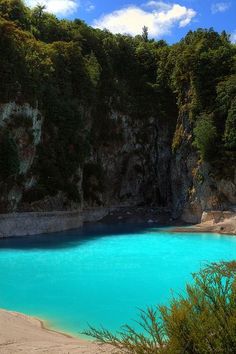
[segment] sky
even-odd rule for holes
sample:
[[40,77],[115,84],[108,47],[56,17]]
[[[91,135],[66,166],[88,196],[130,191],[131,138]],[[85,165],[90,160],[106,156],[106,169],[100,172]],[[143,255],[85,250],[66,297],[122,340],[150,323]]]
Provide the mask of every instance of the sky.
[[53,13],[59,18],[73,19],[78,18],[85,21],[88,24],[96,28],[107,29],[114,33],[127,33],[133,35],[141,34],[144,25],[148,27],[149,35],[150,38],[163,39],[170,43],[174,43],[180,40],[190,30],[194,30],[200,27],[205,28],[211,27],[220,32],[224,30],[231,34],[231,40],[236,43],[236,0],[227,1],[207,0],[176,0],[172,1],[164,0],[159,1],[151,0],[51,0],[25,0],[26,4],[32,7],[38,4],[45,4],[47,11]]

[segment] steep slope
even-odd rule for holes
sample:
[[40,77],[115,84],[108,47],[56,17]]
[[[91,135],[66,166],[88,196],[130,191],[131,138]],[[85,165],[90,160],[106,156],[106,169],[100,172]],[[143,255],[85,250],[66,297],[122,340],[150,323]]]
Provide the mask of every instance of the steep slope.
[[143,36],[132,37],[112,34],[107,31],[94,30],[79,20],[69,21],[59,21],[55,16],[45,13],[39,6],[32,10],[27,9],[20,0],[3,0],[0,7],[0,112],[0,212],[67,210],[93,206],[150,205],[169,208],[176,219],[180,217],[189,222],[199,222],[203,210],[233,209],[236,202],[236,158],[235,71],[235,48],[225,33],[219,34],[210,29],[191,32],[178,44],[171,46],[162,41],[149,40]]

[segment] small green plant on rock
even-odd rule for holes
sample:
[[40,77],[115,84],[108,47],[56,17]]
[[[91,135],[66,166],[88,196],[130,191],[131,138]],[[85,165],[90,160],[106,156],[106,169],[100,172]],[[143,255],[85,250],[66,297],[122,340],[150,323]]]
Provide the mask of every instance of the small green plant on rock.
[[217,131],[215,126],[214,123],[212,115],[202,114],[198,119],[196,125],[194,129],[194,145],[198,150],[202,159],[206,161],[209,161],[214,155],[216,151],[216,147]]

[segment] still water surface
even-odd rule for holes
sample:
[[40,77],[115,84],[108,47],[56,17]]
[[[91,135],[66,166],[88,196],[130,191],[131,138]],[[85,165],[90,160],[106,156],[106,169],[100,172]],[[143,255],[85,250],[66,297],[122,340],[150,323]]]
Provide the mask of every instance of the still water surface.
[[107,225],[97,224],[79,230],[48,235],[0,240],[0,308],[13,310],[46,319],[52,328],[77,334],[87,327],[88,323],[97,326],[101,324],[111,330],[117,329],[126,322],[132,323],[136,316],[139,308],[144,308],[148,305],[167,304],[172,290],[176,293],[183,291],[185,283],[191,280],[191,273],[196,271],[207,262],[211,261],[230,260],[236,259],[236,237],[210,234],[176,234],[169,232],[169,228],[160,229],[144,225]]

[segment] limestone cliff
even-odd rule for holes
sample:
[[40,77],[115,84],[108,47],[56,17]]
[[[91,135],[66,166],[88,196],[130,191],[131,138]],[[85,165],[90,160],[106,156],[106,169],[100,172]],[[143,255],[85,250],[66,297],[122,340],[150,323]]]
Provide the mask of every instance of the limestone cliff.
[[1,173],[2,177],[0,188],[1,195],[0,208],[2,212],[9,210],[10,211],[16,211],[21,203],[22,197],[24,192],[32,188],[37,182],[37,175],[34,174],[32,170],[32,166],[36,158],[37,152],[37,148],[41,141],[41,137],[43,120],[43,116],[37,108],[33,108],[27,103],[21,105],[14,102],[10,102],[5,104],[0,105],[0,126],[2,155],[4,154],[5,161],[3,160]]
[[[170,170],[170,162],[171,150],[170,146],[171,136],[167,123],[152,117],[145,120],[134,120],[128,116],[123,115],[113,111],[108,119],[112,122],[112,131],[109,132],[110,136],[113,134],[113,139],[102,140],[99,144],[93,144],[89,160],[85,166],[85,173],[84,186],[86,186],[85,204],[90,204],[95,202],[95,204],[106,205],[137,205],[144,204],[149,205],[156,204],[162,206],[169,206],[171,201],[170,188],[170,180],[168,177]],[[90,168],[93,166],[101,169],[101,175],[96,177],[96,172]]]
[[[36,108],[31,107],[28,103],[20,104],[10,102],[0,106],[0,118],[2,135],[6,127],[10,134],[10,138],[15,148],[15,157],[17,161],[17,171],[4,177],[1,183],[1,212],[18,211],[46,211],[72,209],[94,206],[131,205],[157,205],[170,207],[171,201],[170,181],[168,177],[170,173],[171,151],[171,135],[167,123],[154,117],[143,120],[135,120],[128,116],[112,110],[108,116],[107,121],[111,127],[106,127],[108,135],[102,136],[104,127],[102,126],[100,131],[96,131],[96,137],[90,146],[89,152],[83,164],[78,166],[70,178],[81,198],[78,202],[73,201],[60,189],[55,193],[41,196],[38,192],[40,185],[41,162],[39,157],[40,149],[45,148],[52,137],[48,131],[48,127],[44,126],[42,113]],[[93,131],[96,119],[90,114],[87,123],[87,133]],[[47,183],[51,183],[50,178]]]
[[178,119],[176,133],[181,128],[182,136],[178,148],[172,155],[171,170],[172,196],[172,209],[174,217],[179,217],[184,221],[188,223],[197,223],[201,221],[201,216],[204,211],[217,210],[234,210],[236,206],[236,163],[235,154],[229,154],[224,158],[217,156],[211,163],[201,161],[198,153],[193,147],[193,129],[189,115],[189,111],[180,111]]
[[[225,32],[218,33],[211,29],[199,29],[188,33],[179,43],[170,46],[164,41],[153,40],[145,36],[114,35],[108,31],[95,30],[78,19],[64,22],[41,10],[37,22],[34,14],[18,0],[0,8],[0,213],[38,211],[65,211],[91,207],[132,206],[151,205],[168,209],[175,217],[190,222],[199,222],[202,212],[211,209],[233,209],[236,202],[236,94],[235,47]],[[16,2],[20,6],[16,12]]]
[[[172,152],[171,148],[173,131],[169,126],[167,121],[153,117],[142,120],[135,120],[114,110],[110,111],[106,121],[107,127],[102,126],[95,132],[96,139],[92,142],[87,156],[83,164],[78,166],[70,178],[81,197],[80,201],[75,202],[62,190],[58,189],[57,193],[40,196],[37,192],[40,181],[39,150],[50,138],[49,133],[43,123],[43,115],[38,109],[31,106],[27,103],[21,104],[13,102],[0,105],[1,140],[6,130],[11,133],[8,139],[15,148],[15,157],[17,161],[17,172],[12,175],[6,175],[0,185],[1,191],[1,212],[18,211],[37,211],[68,210],[94,206],[120,206],[153,205],[167,208],[172,211],[174,218],[181,218],[185,221],[192,223],[199,222],[203,211],[232,209],[236,203],[236,171],[235,160],[229,156],[228,161],[223,161],[212,164],[200,161],[198,154],[192,146],[193,133],[188,111],[180,112],[177,120],[175,135],[181,129],[182,133],[178,148]],[[94,129],[96,118],[89,112],[86,129],[91,133]],[[30,200],[28,196],[33,194],[34,198]],[[107,128],[107,134],[102,135]]]

